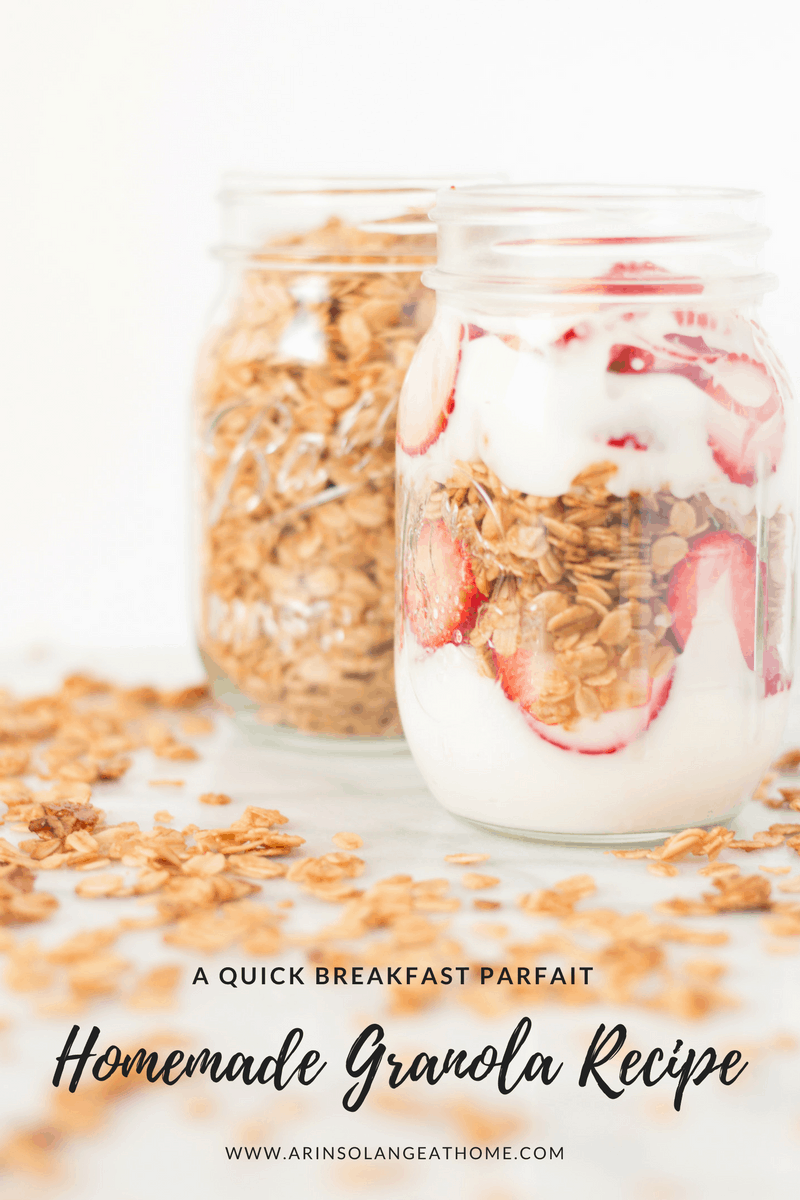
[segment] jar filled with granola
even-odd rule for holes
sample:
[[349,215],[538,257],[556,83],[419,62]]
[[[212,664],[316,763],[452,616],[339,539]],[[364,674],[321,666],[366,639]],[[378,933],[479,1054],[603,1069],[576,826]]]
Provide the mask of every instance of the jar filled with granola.
[[502,831],[555,840],[622,841],[723,821],[737,811],[775,754],[788,704],[793,663],[792,622],[797,470],[789,383],[757,315],[757,304],[773,280],[758,265],[764,238],[756,193],[697,189],[478,187],[440,194],[433,216],[439,227],[438,267],[424,277],[437,291],[437,313],[407,375],[398,418],[399,509],[402,520],[396,686],[409,747],[435,796],[453,813]]
[[224,287],[201,357],[196,390],[197,436],[198,635],[202,655],[217,697],[271,740],[308,746],[311,736],[358,740],[374,748],[403,749],[393,683],[394,445],[396,405],[404,373],[433,312],[433,296],[420,282],[421,269],[434,261],[435,234],[426,214],[442,181],[290,180],[230,177],[222,192]]

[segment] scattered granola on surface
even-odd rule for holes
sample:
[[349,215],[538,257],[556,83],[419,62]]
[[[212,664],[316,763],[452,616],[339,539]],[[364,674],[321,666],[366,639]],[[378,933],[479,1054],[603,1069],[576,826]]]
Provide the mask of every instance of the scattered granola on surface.
[[[37,872],[67,869],[83,872],[74,889],[83,900],[151,901],[153,914],[120,918],[111,926],[76,934],[48,952],[8,934],[0,948],[7,956],[6,982],[11,989],[44,993],[39,1011],[56,1015],[75,1012],[95,996],[126,994],[133,1008],[158,1008],[170,1004],[180,977],[175,965],[154,968],[130,987],[131,964],[114,949],[123,934],[160,927],[166,945],[210,953],[234,945],[253,955],[272,955],[292,946],[304,946],[311,962],[340,962],[344,946],[349,962],[435,964],[469,956],[454,939],[447,921],[463,907],[446,878],[416,880],[403,873],[360,886],[367,863],[355,854],[363,841],[351,830],[332,835],[337,851],[297,857],[305,838],[283,830],[289,820],[277,810],[250,805],[227,826],[171,828],[166,810],[155,813],[157,824],[150,832],[133,820],[111,823],[93,801],[92,784],[63,772],[69,762],[80,759],[90,772],[100,752],[154,750],[174,744],[169,714],[203,699],[197,688],[164,695],[147,688],[123,689],[75,675],[54,695],[16,703],[4,696],[3,735],[7,748],[26,747],[15,761],[29,773],[45,776],[49,786],[37,792],[18,776],[0,780],[8,825],[24,835],[17,845],[0,838],[0,921],[12,925],[44,920],[57,908],[56,898],[35,888]],[[507,941],[507,926],[491,923],[482,932],[503,944],[500,963],[517,964],[554,953],[593,965],[598,970],[592,987],[547,995],[574,1004],[601,999],[625,1000],[697,1018],[731,1002],[715,986],[721,971],[691,971],[667,965],[665,944],[723,945],[726,933],[654,921],[645,914],[578,907],[597,890],[592,876],[578,875],[521,896],[517,907],[529,917],[557,921],[565,934],[526,943]],[[697,899],[678,898],[655,905],[656,911],[671,917],[713,916],[761,911],[767,933],[782,942],[800,937],[800,902],[775,899],[767,874],[786,876],[790,868],[768,866],[761,875],[743,875],[737,863],[718,861],[721,850],[749,853],[785,847],[800,852],[800,825],[789,822],[741,839],[724,827],[682,830],[655,848],[615,851],[618,858],[646,859],[650,871],[672,878],[681,864],[701,857],[714,888]],[[293,900],[255,900],[265,882],[301,888],[311,900],[342,906],[339,915],[312,934],[290,935],[283,927]],[[463,999],[481,1012],[532,999],[524,988],[502,986],[491,1001],[466,988]],[[432,1002],[432,991],[412,986],[392,1001],[399,1011],[411,1012]],[[459,877],[464,888],[478,891],[499,885],[500,877],[468,871]],[[473,866],[490,858],[487,853],[453,852],[443,857],[452,866]],[[226,805],[233,800],[225,793],[202,793],[203,804]],[[472,909],[489,913],[501,907],[499,900],[474,899]],[[779,892],[800,892],[800,877],[776,881]],[[98,775],[106,800],[114,794]]]
[[487,861],[491,856],[487,853],[452,853],[444,856],[444,861],[452,864],[461,865],[471,865]]

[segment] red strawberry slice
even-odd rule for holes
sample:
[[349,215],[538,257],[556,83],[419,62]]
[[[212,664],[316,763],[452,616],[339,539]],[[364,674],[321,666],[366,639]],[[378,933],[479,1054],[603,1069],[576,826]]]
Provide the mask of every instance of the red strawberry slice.
[[519,705],[531,729],[546,742],[565,750],[588,755],[612,754],[622,749],[648,728],[667,702],[675,669],[648,682],[648,699],[642,706],[603,713],[597,720],[583,719],[575,729],[567,730],[558,725],[544,722],[534,715],[543,676],[546,672],[542,656],[531,650],[521,649],[508,657],[494,655],[497,674],[507,698]]
[[474,627],[479,607],[487,599],[478,589],[464,544],[453,538],[445,522],[439,519],[422,522],[416,542],[409,550],[404,575],[404,600],[410,626],[418,642],[425,648],[437,648],[451,642],[459,645]]
[[786,690],[791,686],[791,678],[785,671],[778,652],[774,646],[767,645],[764,649],[764,689],[767,696]]
[[586,339],[591,333],[589,325],[585,322],[581,322],[567,329],[554,343],[555,347],[563,348],[569,345],[574,340],[580,341]]
[[631,448],[637,451],[645,451],[649,448],[647,443],[642,442],[634,433],[629,432],[617,437],[612,437],[607,439],[607,445],[617,448]]
[[[638,346],[618,344],[611,348],[607,371],[619,374],[674,374],[686,378],[703,391],[715,402],[708,421],[708,441],[714,460],[732,482],[752,486],[757,476],[759,462],[762,458],[768,472],[775,472],[780,461],[785,431],[785,420],[782,401],[775,381],[764,364],[743,354],[727,354],[715,360],[706,356],[671,359]],[[721,354],[702,344],[713,355]]]
[[785,420],[782,402],[775,382],[763,363],[754,360],[745,355],[729,354],[714,367],[712,383],[704,389],[716,403],[708,430],[711,449],[715,461],[733,482],[751,486],[755,482],[759,461],[762,457],[768,472],[775,472],[780,460],[785,432]]
[[727,571],[730,575],[732,594],[732,613],[742,654],[749,668],[754,669],[754,641],[756,598],[756,552],[753,544],[740,535],[720,530],[698,538],[687,555],[672,570],[668,587],[667,604],[673,616],[671,631],[679,650],[683,650],[691,632],[700,597],[710,591]]
[[670,345],[666,347],[667,351],[690,361],[695,361],[702,359],[710,363],[714,362],[726,354],[725,350],[709,346],[702,336],[693,336],[672,332],[664,335],[664,340]]
[[407,454],[414,456],[424,454],[436,441],[446,427],[455,406],[455,387],[466,330],[459,323],[434,323],[420,343],[406,375],[400,398],[397,431],[397,439],[400,446]]
[[586,289],[612,295],[659,294],[663,293],[678,294],[695,294],[703,291],[703,285],[699,282],[685,282],[671,272],[651,262],[616,263],[604,276],[600,277],[602,281]]
[[[726,572],[730,573],[733,617],[742,654],[749,669],[754,670],[754,648],[756,601],[756,552],[754,546],[740,535],[721,530],[704,536],[695,541],[689,553],[673,570],[670,576],[667,603],[673,615],[671,630],[678,649],[683,650],[691,632],[700,597],[712,589]],[[763,651],[763,678],[765,695],[773,695],[790,687],[790,678],[784,669],[777,647],[769,643],[769,629]],[[766,566],[762,563],[762,576],[766,582]]]

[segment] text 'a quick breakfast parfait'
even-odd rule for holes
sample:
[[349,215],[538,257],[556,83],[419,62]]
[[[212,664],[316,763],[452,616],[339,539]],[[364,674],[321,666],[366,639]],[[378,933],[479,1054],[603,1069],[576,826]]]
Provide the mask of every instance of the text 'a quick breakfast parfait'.
[[757,264],[766,232],[757,221],[759,197],[753,193],[696,189],[555,188],[514,186],[442,191],[433,215],[439,227],[439,264],[426,280],[437,290],[437,313],[405,379],[398,422],[399,581],[396,679],[403,727],[414,756],[435,796],[455,814],[509,832],[585,840],[622,839],[723,820],[736,812],[769,763],[780,739],[791,687],[796,468],[789,384],[755,312],[772,279]]

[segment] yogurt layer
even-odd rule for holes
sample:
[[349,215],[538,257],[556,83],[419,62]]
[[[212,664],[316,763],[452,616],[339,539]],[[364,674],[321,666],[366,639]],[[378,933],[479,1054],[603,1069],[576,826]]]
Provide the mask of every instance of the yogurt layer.
[[[565,324],[520,322],[523,334],[485,332],[481,337],[464,337],[454,389],[453,409],[443,433],[424,455],[414,458],[399,451],[399,472],[417,487],[425,478],[444,482],[455,461],[482,458],[506,486],[537,495],[554,497],[567,491],[573,478],[591,462],[602,458],[617,465],[608,487],[618,496],[666,487],[679,499],[703,491],[718,506],[747,515],[756,503],[755,487],[733,482],[713,457],[707,429],[717,407],[711,396],[686,377],[664,372],[621,375],[607,370],[613,347],[622,340],[655,344],[652,314],[629,322],[619,314],[612,318],[576,321],[580,334],[562,345]],[[780,470],[764,477],[758,502],[766,516],[794,504],[796,487],[792,447],[785,447]],[[756,346],[750,327],[740,320],[736,329],[724,328],[716,340],[763,358],[763,349]],[[459,324],[449,312],[442,320],[450,338]],[[674,318],[666,312],[660,328],[674,326]],[[416,397],[406,394],[403,402],[413,407]],[[478,328],[463,314],[464,328]],[[612,444],[627,438],[625,446]]]
[[403,728],[417,764],[435,797],[455,814],[491,825],[542,833],[587,834],[646,833],[717,822],[735,810],[751,792],[774,757],[786,716],[789,692],[760,699],[755,695],[754,678],[742,659],[724,584],[703,604],[675,673],[668,701],[642,737],[611,755],[590,755],[563,750],[535,736],[518,706],[506,697],[498,681],[482,677],[476,670],[474,650],[452,644],[426,653],[408,635],[398,656],[397,687]]

